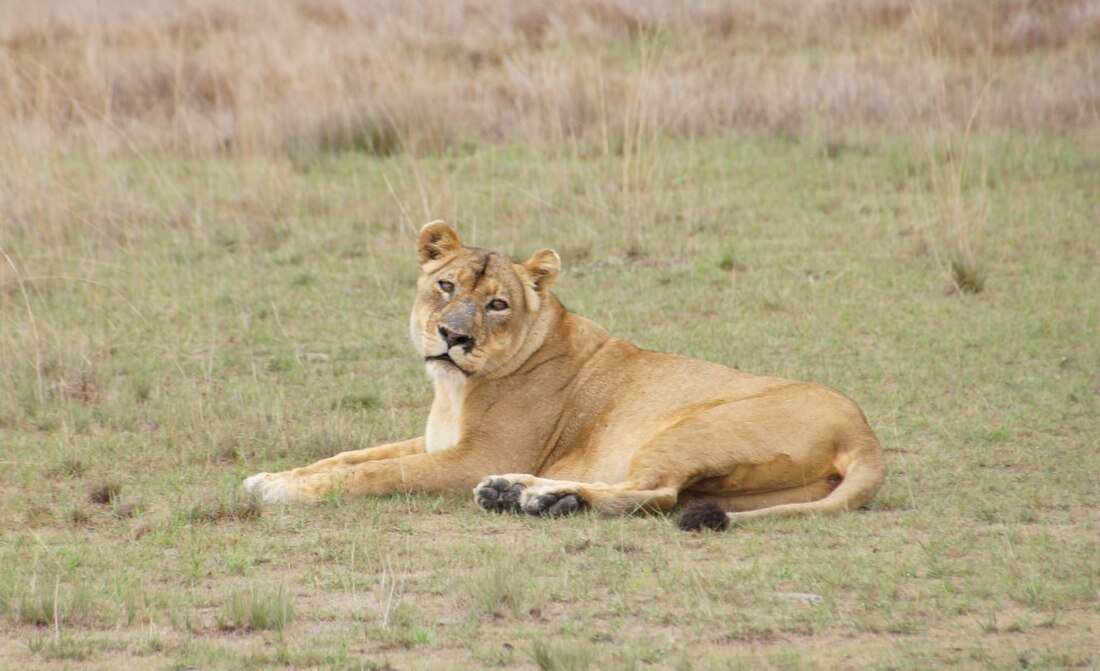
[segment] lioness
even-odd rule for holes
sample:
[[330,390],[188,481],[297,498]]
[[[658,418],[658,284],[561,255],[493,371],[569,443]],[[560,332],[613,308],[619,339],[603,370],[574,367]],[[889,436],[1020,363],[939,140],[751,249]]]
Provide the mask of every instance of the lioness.
[[553,250],[540,250],[521,264],[497,252],[462,245],[455,230],[441,220],[424,225],[417,240],[421,271],[409,332],[436,391],[423,437],[340,454],[288,472],[253,474],[242,487],[269,502],[315,500],[332,490],[352,494],[473,489],[477,504],[489,510],[520,510],[533,515],[563,515],[584,507],[610,514],[671,510],[681,498],[704,500],[709,507],[686,525],[722,527],[730,521],[802,513],[837,513],[868,503],[883,481],[886,466],[880,445],[859,408],[849,398],[823,385],[750,375],[715,363],[642,350],[613,336],[592,321],[568,312],[550,290],[560,272],[560,259]]

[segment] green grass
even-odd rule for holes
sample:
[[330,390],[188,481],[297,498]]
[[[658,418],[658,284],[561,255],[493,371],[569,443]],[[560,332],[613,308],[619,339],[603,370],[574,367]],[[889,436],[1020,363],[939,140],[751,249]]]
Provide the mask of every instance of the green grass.
[[221,629],[234,631],[251,630],[275,630],[281,632],[294,618],[294,610],[293,601],[281,588],[275,591],[257,592],[253,588],[234,590],[227,597],[224,606],[223,617],[219,622]]
[[[68,668],[76,662],[112,668],[617,668],[1068,668],[1095,665],[1100,617],[1100,545],[1096,522],[1100,459],[1100,197],[1095,146],[1068,138],[972,137],[983,179],[961,180],[958,198],[983,202],[980,293],[957,292],[936,251],[955,248],[936,218],[943,195],[927,171],[926,149],[898,139],[870,140],[836,153],[810,141],[732,139],[652,145],[632,158],[543,153],[512,147],[425,158],[348,153],[312,159],[95,158],[57,153],[18,159],[39,169],[6,177],[25,188],[20,210],[40,213],[35,227],[1,219],[0,332],[0,667]],[[832,384],[858,400],[886,445],[891,473],[870,510],[837,518],[776,520],[738,527],[725,534],[686,535],[664,517],[535,519],[483,514],[466,497],[400,496],[262,508],[235,495],[241,477],[420,433],[431,392],[406,340],[415,276],[414,231],[435,216],[454,222],[467,242],[521,254],[552,245],[567,267],[556,288],[566,305],[645,347],[680,352],[759,372]]]

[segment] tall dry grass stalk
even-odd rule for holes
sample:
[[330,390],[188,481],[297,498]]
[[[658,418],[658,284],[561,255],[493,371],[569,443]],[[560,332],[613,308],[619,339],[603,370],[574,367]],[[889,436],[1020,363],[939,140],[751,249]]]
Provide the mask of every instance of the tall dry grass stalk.
[[924,59],[932,74],[932,94],[936,113],[934,118],[920,128],[924,135],[916,144],[924,147],[930,197],[921,201],[925,209],[924,242],[934,261],[948,282],[950,293],[979,293],[984,289],[988,270],[984,250],[990,224],[987,157],[974,141],[974,132],[986,116],[986,101],[997,81],[1004,77],[1005,63],[997,57],[1002,45],[990,22],[985,23],[987,32],[981,44],[965,43],[974,57],[971,76],[977,87],[977,95],[961,100],[952,94],[950,75],[944,66],[945,36],[952,34],[944,22],[940,6],[933,2],[919,1],[913,3],[911,17],[920,37]]
[[[943,113],[962,124],[977,97],[983,96],[983,125],[1060,131],[1096,126],[1100,104],[1100,1],[976,0],[972,2],[929,0],[916,7],[902,0],[661,1],[571,0],[564,2],[473,0],[454,3],[322,0],[247,0],[240,2],[147,0],[129,3],[1,1],[0,8],[0,143],[91,147],[99,152],[154,151],[306,154],[337,149],[379,153],[444,151],[468,143],[520,141],[597,151],[631,151],[646,133],[688,137],[734,132],[799,135],[812,128],[901,128],[935,121]],[[975,62],[995,58],[1000,76],[987,91],[975,73]],[[931,7],[939,17],[931,36],[919,19]],[[925,57],[929,38],[938,44],[933,68]],[[937,99],[940,72],[946,96]]]

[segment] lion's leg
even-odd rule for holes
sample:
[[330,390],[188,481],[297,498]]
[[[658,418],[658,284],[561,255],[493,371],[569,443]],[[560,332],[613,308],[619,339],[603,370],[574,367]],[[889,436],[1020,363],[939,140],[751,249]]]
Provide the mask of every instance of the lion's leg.
[[358,450],[346,451],[325,459],[320,460],[310,465],[278,473],[258,473],[245,479],[241,486],[246,493],[262,495],[267,488],[273,490],[279,487],[278,483],[290,483],[307,475],[320,474],[347,469],[367,462],[398,458],[425,452],[425,446],[423,436],[414,439]]
[[650,488],[632,480],[614,485],[595,483],[559,482],[532,487],[524,491],[520,503],[525,513],[536,515],[556,515],[565,514],[582,506],[602,514],[615,516],[640,512],[662,512],[670,510],[676,505],[679,490],[673,486]]
[[425,452],[425,443],[423,437],[418,437],[410,440],[357,450],[346,451],[295,470],[302,473],[315,473],[334,469],[351,467],[365,462],[402,457]]
[[756,510],[794,503],[806,503],[823,499],[834,490],[839,478],[814,481],[808,484],[775,491],[730,495],[719,495],[687,489],[680,494],[684,500],[695,500],[699,499],[711,502],[728,511],[735,512]]
[[562,516],[584,507],[609,515],[629,514],[640,511],[657,512],[669,510],[676,504],[678,490],[674,487],[648,487],[643,483],[628,481],[614,485],[554,480],[523,474],[488,476],[474,489],[475,499],[482,508],[495,511],[521,511],[534,515]]
[[[504,508],[520,509],[533,514],[561,514],[584,506],[606,514],[627,514],[639,511],[666,511],[674,507],[682,489],[723,498],[753,495],[745,507],[764,506],[824,498],[835,488],[838,434],[830,421],[822,421],[820,417],[791,415],[789,405],[807,393],[806,386],[794,385],[774,393],[706,407],[687,415],[634,448],[626,474],[617,484],[551,481],[526,476],[505,478],[510,485],[506,495],[503,487],[491,486],[505,503]],[[479,504],[491,509],[493,492],[483,488],[476,491]],[[607,446],[608,451],[631,449],[626,446]],[[522,485],[522,491],[512,491],[511,486]]]
[[[636,455],[630,469],[660,469],[662,463],[669,464],[670,474],[685,478],[683,488],[691,497],[706,498],[728,512],[727,518],[734,522],[760,518],[807,514],[831,514],[855,509],[867,503],[881,485],[885,470],[881,447],[856,404],[831,390],[815,385],[796,384],[771,394],[714,407],[682,421]],[[789,407],[808,407],[812,412],[791,413]]]
[[[307,468],[273,474],[260,474],[245,481],[245,489],[266,502],[315,501],[330,493],[349,495],[362,495],[410,492],[435,492],[467,490],[476,483],[487,469],[479,450],[456,447],[442,452],[412,454],[401,457],[362,462],[355,465],[312,472]],[[505,467],[520,468],[527,464],[503,462]]]

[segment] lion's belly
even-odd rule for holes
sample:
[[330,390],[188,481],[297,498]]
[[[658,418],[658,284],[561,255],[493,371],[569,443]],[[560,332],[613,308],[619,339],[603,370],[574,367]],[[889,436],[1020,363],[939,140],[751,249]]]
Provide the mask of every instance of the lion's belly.
[[609,484],[619,483],[626,479],[633,454],[631,450],[611,450],[579,449],[571,452],[540,470],[536,475],[549,479],[588,482],[601,482]]
[[834,455],[824,422],[797,412],[799,397],[822,393],[819,389],[781,379],[753,376],[717,364],[671,355],[643,352],[618,370],[598,377],[581,393],[586,396],[575,406],[586,410],[566,414],[576,419],[561,432],[566,444],[558,446],[558,456],[539,469],[538,475],[552,479],[618,484],[639,472],[695,471],[708,461],[737,463],[738,467],[716,479],[707,493],[726,496],[770,492],[821,481],[831,475]]
[[612,405],[605,406],[598,412],[570,414],[579,420],[563,432],[564,444],[559,446],[559,454],[539,470],[538,475],[552,479],[615,484],[626,480],[638,449],[665,430],[679,412],[678,408],[670,407],[657,410],[639,405],[637,397],[627,397]]
[[540,469],[537,475],[551,479],[617,484],[627,480],[638,450],[663,434],[687,414],[697,411],[698,405],[724,402],[711,398],[703,399],[689,398],[690,405],[653,403],[668,396],[644,393],[634,397],[623,399],[614,408],[607,408],[583,427],[572,432],[577,436],[561,451],[561,455]]

